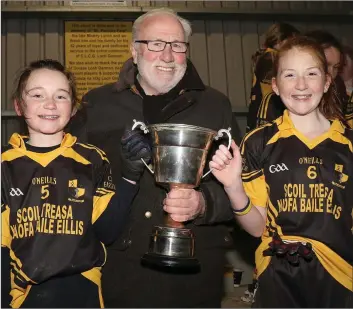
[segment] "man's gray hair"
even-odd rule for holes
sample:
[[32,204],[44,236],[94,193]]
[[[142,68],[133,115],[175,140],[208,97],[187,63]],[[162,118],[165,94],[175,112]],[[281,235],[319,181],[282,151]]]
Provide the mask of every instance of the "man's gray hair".
[[133,43],[137,38],[138,40],[138,34],[141,24],[148,18],[159,15],[169,15],[174,17],[179,21],[182,26],[184,31],[185,41],[188,42],[190,37],[192,33],[191,25],[189,21],[179,16],[174,10],[167,8],[159,8],[151,10],[137,18],[133,24],[132,31],[132,39]]

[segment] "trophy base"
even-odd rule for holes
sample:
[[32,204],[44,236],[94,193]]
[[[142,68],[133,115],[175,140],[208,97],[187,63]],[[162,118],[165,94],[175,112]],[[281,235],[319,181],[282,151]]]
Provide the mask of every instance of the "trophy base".
[[195,258],[187,258],[173,257],[152,253],[145,253],[141,259],[142,266],[145,266],[162,270],[174,270],[178,272],[182,270],[186,271],[195,272],[199,271],[200,267],[199,261]]

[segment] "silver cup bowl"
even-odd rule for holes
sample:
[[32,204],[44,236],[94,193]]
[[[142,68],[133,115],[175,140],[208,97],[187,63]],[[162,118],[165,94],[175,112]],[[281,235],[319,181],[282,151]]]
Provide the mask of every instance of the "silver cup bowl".
[[154,167],[155,181],[160,184],[168,184],[172,186],[176,186],[188,188],[193,188],[198,186],[200,182],[205,164],[208,151],[217,133],[218,132],[208,129],[189,125],[177,124],[158,124],[147,127],[151,135],[153,146],[153,163]]

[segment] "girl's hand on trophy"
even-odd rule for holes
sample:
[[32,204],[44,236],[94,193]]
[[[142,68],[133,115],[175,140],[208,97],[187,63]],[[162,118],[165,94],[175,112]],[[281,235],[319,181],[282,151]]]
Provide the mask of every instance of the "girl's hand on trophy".
[[187,189],[173,188],[167,195],[163,202],[163,208],[170,216],[174,221],[181,222],[192,220],[199,216],[203,214],[205,210],[205,202],[202,193],[193,189]]
[[228,150],[226,146],[220,145],[218,150],[216,152],[209,164],[210,169],[211,169],[214,176],[223,184],[225,188],[234,186],[239,184],[239,179],[241,183],[242,160],[239,148],[232,139],[231,147],[232,153]]

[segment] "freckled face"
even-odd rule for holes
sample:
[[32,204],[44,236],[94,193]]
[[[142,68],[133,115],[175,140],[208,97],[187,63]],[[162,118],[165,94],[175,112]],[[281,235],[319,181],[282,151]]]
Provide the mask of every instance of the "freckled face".
[[311,52],[301,49],[293,48],[287,52],[280,58],[278,72],[277,76],[272,81],[273,91],[280,96],[287,109],[291,112],[298,115],[305,115],[309,114],[318,108],[323,95],[327,90],[330,83],[330,79],[324,72],[319,62]]

